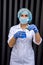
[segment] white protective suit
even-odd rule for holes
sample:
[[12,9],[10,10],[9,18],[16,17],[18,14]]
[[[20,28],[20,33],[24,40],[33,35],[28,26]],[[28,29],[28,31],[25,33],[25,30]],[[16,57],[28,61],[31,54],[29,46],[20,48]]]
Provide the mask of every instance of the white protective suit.
[[25,31],[26,34],[26,38],[19,38],[16,40],[16,44],[14,45],[12,49],[10,61],[10,65],[35,65],[35,64],[34,51],[32,47],[32,40],[33,38],[33,42],[38,45],[41,43],[42,39],[43,38],[41,38],[39,43],[38,44],[35,40],[35,34],[33,30],[30,31],[26,29],[23,30],[20,26],[20,24],[16,25],[12,27],[11,27],[8,37],[8,44],[10,40],[14,35],[15,33],[19,31]]

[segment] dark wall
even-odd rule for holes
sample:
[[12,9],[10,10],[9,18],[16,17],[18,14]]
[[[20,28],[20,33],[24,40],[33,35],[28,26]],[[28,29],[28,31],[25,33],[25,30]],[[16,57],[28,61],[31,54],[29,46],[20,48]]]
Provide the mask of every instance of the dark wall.
[[[43,39],[43,0],[0,0],[0,38],[1,36],[0,41],[0,65],[9,65],[10,56],[11,50],[8,45],[7,43],[8,35],[10,27],[14,25],[19,23],[18,19],[17,18],[17,13],[19,9],[25,7],[29,9],[32,13],[33,14],[33,18],[32,23],[34,23],[38,28],[41,36]],[[33,46],[35,54],[35,64],[38,65],[43,65],[43,43],[42,43],[38,46],[33,43]]]

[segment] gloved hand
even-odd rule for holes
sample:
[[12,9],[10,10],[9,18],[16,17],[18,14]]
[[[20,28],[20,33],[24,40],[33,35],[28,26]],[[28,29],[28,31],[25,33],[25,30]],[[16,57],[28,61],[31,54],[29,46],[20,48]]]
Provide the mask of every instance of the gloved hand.
[[14,38],[17,38],[15,39],[20,38],[26,38],[26,33],[23,31],[19,31],[14,34]]
[[37,28],[34,24],[32,24],[28,26],[27,29],[30,30],[34,30],[35,33],[39,32]]

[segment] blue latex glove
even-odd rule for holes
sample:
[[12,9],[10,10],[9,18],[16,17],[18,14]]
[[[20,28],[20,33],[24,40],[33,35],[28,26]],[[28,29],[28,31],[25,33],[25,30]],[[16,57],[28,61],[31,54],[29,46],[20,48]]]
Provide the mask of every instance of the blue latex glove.
[[20,38],[26,38],[26,33],[22,31],[19,31],[14,34],[14,38],[17,38],[15,39]]
[[39,32],[37,28],[34,24],[32,24],[28,26],[27,29],[30,30],[34,30],[35,33]]

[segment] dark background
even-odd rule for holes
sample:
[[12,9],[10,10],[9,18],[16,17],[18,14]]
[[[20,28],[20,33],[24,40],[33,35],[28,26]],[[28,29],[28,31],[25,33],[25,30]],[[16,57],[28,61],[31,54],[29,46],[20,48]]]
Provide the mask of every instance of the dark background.
[[[14,25],[19,23],[18,19],[17,18],[17,13],[19,9],[25,7],[29,9],[32,13],[33,14],[33,18],[32,23],[36,25],[38,28],[41,36],[43,39],[43,0],[0,0],[0,65],[9,65],[10,56],[11,50],[9,47],[7,43],[8,35],[10,27]],[[43,65],[43,42],[38,46],[33,43],[33,46],[35,54],[35,64],[38,65]]]

